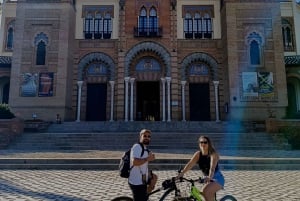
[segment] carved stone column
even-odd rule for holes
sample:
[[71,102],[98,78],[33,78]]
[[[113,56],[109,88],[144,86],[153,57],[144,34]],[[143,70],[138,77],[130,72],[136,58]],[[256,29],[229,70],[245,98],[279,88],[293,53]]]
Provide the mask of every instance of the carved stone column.
[[130,121],[133,121],[133,101],[134,97],[133,94],[134,90],[133,90],[135,78],[130,78],[131,92],[130,107]]
[[185,87],[186,81],[181,81],[181,87],[182,91],[181,96],[182,94],[182,121],[186,121],[185,110]]
[[216,122],[220,122],[219,115],[219,100],[218,95],[219,97],[218,90],[219,81],[213,81],[214,87],[215,97],[215,101],[216,117]]
[[125,79],[125,121],[128,121],[128,85],[130,78],[131,77],[125,77],[124,81]]
[[110,118],[111,123],[112,122],[114,118],[113,113],[114,115],[114,83],[116,82],[112,81],[109,81],[111,88],[111,103]]
[[165,85],[166,81],[165,78],[161,78],[162,88],[162,93],[163,91],[162,97],[163,101],[162,99],[162,120],[163,122],[166,121],[166,115],[165,117],[166,112],[165,109],[166,111],[165,107],[166,99],[165,95],[166,97],[165,90]]
[[166,77],[167,85],[168,97],[166,98],[168,98],[167,102],[168,110],[168,114],[167,121],[170,122],[171,120],[171,91],[170,87],[171,89],[170,83],[171,85],[171,77]]
[[76,122],[80,122],[80,118],[81,104],[81,99],[82,89],[83,81],[77,81],[78,89],[77,105],[77,117]]

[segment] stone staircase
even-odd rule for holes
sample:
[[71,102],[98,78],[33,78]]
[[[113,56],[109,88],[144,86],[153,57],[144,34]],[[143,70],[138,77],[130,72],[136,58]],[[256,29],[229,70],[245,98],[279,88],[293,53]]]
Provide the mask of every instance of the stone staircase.
[[[10,145],[10,149],[19,150],[109,150],[113,151],[114,150],[121,151],[127,149],[129,146],[138,141],[138,132],[117,132],[85,133],[54,133],[46,132],[44,133],[25,133],[16,140]],[[274,143],[271,136],[265,133],[259,132],[261,133],[203,133],[203,135],[207,135],[213,140],[215,147],[219,150],[230,150],[234,151],[239,150],[269,150],[280,149],[279,145]],[[159,151],[163,150],[184,151],[194,150],[198,149],[197,141],[200,135],[199,133],[185,132],[152,132],[152,139],[150,149]]]
[[[157,123],[149,122],[143,122],[139,124],[135,122],[83,122],[79,123],[73,122],[66,122],[62,124],[53,124],[44,132],[25,132],[19,137],[5,150],[0,150],[0,165],[0,169],[97,169],[108,170],[117,169],[120,157],[123,151],[127,150],[133,143],[137,142],[139,130],[143,128],[148,128],[152,130],[152,141],[149,148],[159,156],[151,166],[155,169],[177,169],[187,162],[190,157],[198,148],[197,140],[202,134],[210,137],[221,156],[220,165],[223,169],[234,170],[272,170],[276,169],[295,170],[300,170],[300,152],[296,152],[283,150],[281,146],[275,143],[270,135],[264,132],[253,132],[262,129],[252,124],[247,127],[243,125],[224,122],[222,123],[210,122],[206,123],[200,122],[169,123],[161,122]],[[76,154],[84,155],[87,157],[75,157]],[[92,152],[95,153],[92,158],[87,155]],[[1,157],[7,154],[12,157]],[[36,154],[42,157],[32,157]],[[115,153],[112,158],[111,153]],[[69,155],[74,156],[68,158]]]
[[223,121],[219,122],[209,121],[200,121],[202,122],[194,121],[191,122],[187,121],[157,122],[145,121],[134,121],[132,122],[116,121],[113,122],[64,122],[61,124],[52,124],[47,130],[47,132],[60,132],[58,133],[66,132],[70,133],[75,132],[77,133],[84,132],[82,133],[91,132],[136,132],[144,128],[146,128],[156,132],[199,132],[208,133],[241,132],[254,132],[265,131],[265,122],[256,122],[250,121],[240,122],[229,122]]

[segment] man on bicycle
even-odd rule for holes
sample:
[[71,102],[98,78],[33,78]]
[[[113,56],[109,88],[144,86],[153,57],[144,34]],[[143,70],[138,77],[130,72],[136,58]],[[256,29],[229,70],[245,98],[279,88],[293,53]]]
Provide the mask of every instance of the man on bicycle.
[[155,160],[155,156],[152,152],[148,151],[147,147],[150,143],[151,137],[151,130],[144,129],[140,131],[139,139],[139,143],[133,145],[131,149],[130,160],[130,167],[132,167],[130,173],[128,180],[129,185],[132,191],[134,201],[147,201],[148,199],[147,187],[153,189],[157,179],[157,176],[151,173],[148,168],[148,162]]

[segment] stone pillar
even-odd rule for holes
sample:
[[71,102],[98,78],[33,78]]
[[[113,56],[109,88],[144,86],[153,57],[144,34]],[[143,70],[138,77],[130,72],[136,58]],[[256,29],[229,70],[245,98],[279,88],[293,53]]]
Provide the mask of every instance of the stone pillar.
[[76,122],[80,122],[80,117],[81,105],[81,101],[82,87],[83,81],[77,81],[78,88],[78,92],[77,105],[77,118]]
[[167,121],[170,122],[171,120],[171,89],[170,91],[171,85],[170,87],[171,81],[171,77],[166,77],[167,85],[168,97],[166,98],[168,98],[167,102],[168,106],[167,104],[168,108],[168,114]]
[[109,81],[111,88],[111,102],[110,117],[110,121],[112,122],[114,118],[113,113],[114,115],[114,83],[116,82],[112,81]]
[[218,95],[219,97],[218,90],[219,81],[213,81],[214,87],[215,97],[215,101],[216,117],[216,122],[220,122],[219,115],[219,100]]
[[130,107],[130,121],[133,121],[133,101],[134,103],[133,98],[134,100],[133,91],[135,90],[133,90],[135,78],[130,78],[131,92]]
[[181,87],[182,91],[181,96],[182,94],[182,121],[186,121],[185,110],[185,87],[186,81],[181,81]]
[[162,120],[163,122],[166,121],[166,118],[165,113],[166,115],[165,106],[166,100],[165,95],[166,97],[165,90],[165,85],[166,81],[165,78],[161,78],[162,86],[162,90],[163,94],[162,95]]
[[124,81],[125,79],[125,121],[128,121],[128,85],[130,78],[131,77],[125,77]]

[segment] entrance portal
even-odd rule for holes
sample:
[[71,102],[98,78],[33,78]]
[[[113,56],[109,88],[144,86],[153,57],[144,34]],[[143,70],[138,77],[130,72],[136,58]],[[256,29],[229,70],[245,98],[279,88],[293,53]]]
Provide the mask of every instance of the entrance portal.
[[107,88],[106,83],[102,83],[100,84],[87,84],[87,93],[86,120],[89,121],[105,121],[106,119],[106,104],[107,92]]
[[193,84],[189,84],[190,102],[190,121],[210,121],[210,103],[209,84],[207,83],[191,83]]
[[154,82],[150,81],[152,82],[137,82],[137,93],[136,116],[136,120],[141,121],[160,121],[160,99],[159,82]]

